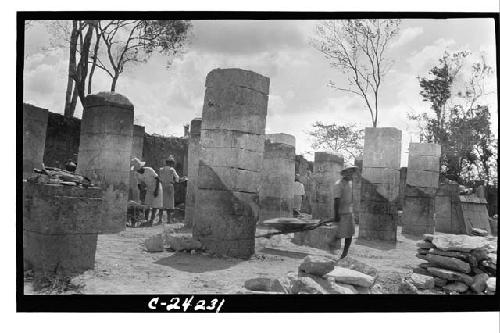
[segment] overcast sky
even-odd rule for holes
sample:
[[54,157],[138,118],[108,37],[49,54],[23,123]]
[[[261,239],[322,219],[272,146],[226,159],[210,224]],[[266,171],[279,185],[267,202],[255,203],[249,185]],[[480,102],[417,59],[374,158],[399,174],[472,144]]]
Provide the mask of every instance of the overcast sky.
[[[174,61],[171,68],[165,69],[166,60],[161,56],[153,56],[148,63],[130,67],[119,78],[116,91],[128,97],[135,106],[136,123],[145,126],[148,133],[179,136],[183,135],[183,125],[196,116],[201,116],[206,75],[211,69],[235,67],[251,70],[269,77],[271,82],[266,133],[288,133],[296,136],[296,152],[305,154],[311,160],[311,140],[306,133],[315,121],[343,123],[354,122],[360,127],[371,126],[370,116],[359,97],[335,91],[327,86],[328,80],[334,80],[340,76],[317,51],[309,45],[309,39],[314,36],[315,21],[297,21],[194,21],[193,38],[184,55]],[[474,55],[469,61],[473,61],[484,55],[490,65],[495,66],[494,19],[469,19],[427,20],[403,20],[399,36],[387,54],[396,62],[382,84],[379,110],[379,127],[394,126],[403,130],[403,153],[407,152],[408,144],[411,140],[418,141],[416,125],[407,120],[407,113],[428,111],[430,104],[422,102],[416,77],[425,75],[445,51],[468,50]],[[48,109],[52,112],[63,113],[68,61],[68,49],[46,50],[50,38],[43,25],[36,24],[26,33],[24,83],[24,101]],[[92,89],[96,92],[110,89],[111,79],[100,71],[94,77]],[[494,133],[498,138],[496,94],[490,94],[484,100],[490,107]],[[496,91],[496,80],[493,76],[489,87]],[[81,118],[81,107],[77,108],[76,116]],[[406,165],[407,157],[403,154],[402,165]]]

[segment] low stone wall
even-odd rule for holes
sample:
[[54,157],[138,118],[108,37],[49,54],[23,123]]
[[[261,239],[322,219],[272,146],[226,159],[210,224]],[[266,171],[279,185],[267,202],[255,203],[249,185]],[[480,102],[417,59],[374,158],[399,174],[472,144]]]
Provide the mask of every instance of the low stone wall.
[[26,268],[32,268],[35,272],[54,273],[62,273],[66,275],[76,274],[94,268],[98,231],[98,227],[101,222],[102,200],[102,190],[98,188],[84,188],[73,186],[38,184],[23,182],[23,256]]

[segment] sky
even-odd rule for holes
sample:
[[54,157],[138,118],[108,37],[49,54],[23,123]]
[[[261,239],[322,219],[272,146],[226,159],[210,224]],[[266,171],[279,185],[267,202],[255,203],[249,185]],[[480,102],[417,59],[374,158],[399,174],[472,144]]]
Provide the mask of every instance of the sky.
[[[205,77],[212,69],[235,67],[254,71],[270,78],[270,87],[266,133],[289,133],[296,137],[296,153],[313,160],[312,138],[307,134],[316,120],[325,123],[354,123],[361,128],[371,126],[371,118],[360,97],[327,87],[330,80],[342,82],[343,78],[310,43],[317,22],[312,20],[220,21],[193,21],[192,37],[182,56],[175,59],[169,68],[164,56],[154,55],[147,63],[128,67],[119,79],[116,91],[128,97],[135,107],[135,123],[146,127],[146,132],[164,135],[183,136],[183,126],[202,113]],[[445,52],[464,50],[472,52],[469,62],[473,62],[484,56],[488,64],[495,68],[495,36],[493,19],[402,19],[400,32],[387,54],[395,62],[382,83],[379,110],[379,127],[397,127],[403,131],[402,167],[407,164],[408,142],[418,142],[417,124],[408,120],[407,113],[430,112],[430,104],[422,101],[417,76],[424,76]],[[26,31],[23,101],[48,109],[52,112],[63,113],[68,63],[68,49],[49,49],[50,34],[43,24],[36,24]],[[492,130],[498,138],[498,110],[496,93],[491,93],[481,101],[489,105],[492,115]],[[102,72],[96,72],[93,81],[94,92],[110,90],[111,78]],[[495,74],[488,83],[489,90],[497,91]],[[80,105],[74,116],[81,117]]]

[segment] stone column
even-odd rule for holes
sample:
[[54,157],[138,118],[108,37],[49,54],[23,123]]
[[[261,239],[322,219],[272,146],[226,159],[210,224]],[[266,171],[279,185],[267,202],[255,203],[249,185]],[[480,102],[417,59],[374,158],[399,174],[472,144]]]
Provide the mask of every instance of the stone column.
[[360,212],[359,233],[359,238],[395,241],[397,232],[397,205],[399,189],[402,131],[391,127],[383,128],[366,128],[364,141]]
[[[132,147],[130,159],[137,157],[142,161],[143,157],[143,148],[145,131],[145,127],[137,125],[134,125],[133,130]],[[136,171],[130,170],[129,193],[129,200],[134,200],[132,201],[140,202],[140,196],[138,188],[137,180],[134,173]]]
[[95,95],[87,95],[86,104],[82,117],[77,172],[90,178],[92,182],[103,189],[103,207],[102,222],[100,226],[100,233],[116,233],[125,229],[127,208],[128,190],[130,178],[130,164],[133,136],[134,107],[126,97],[116,93],[108,92],[101,92]]
[[45,148],[45,142],[47,129],[48,115],[48,110],[37,107],[29,104],[23,103],[23,179],[25,179],[32,175],[34,167],[40,169],[42,165]]
[[254,72],[238,69],[216,69],[207,74],[205,96],[202,116],[201,145],[200,160],[198,172],[195,217],[193,235],[212,253],[242,258],[249,258],[255,252],[255,229],[259,214],[258,195],[262,166],[269,87],[270,79]]
[[198,168],[200,156],[200,145],[202,118],[195,118],[191,121],[187,159],[188,162],[187,167],[187,174],[188,178],[185,205],[185,216],[184,221],[185,225],[191,227],[193,226],[195,207],[197,187]]
[[425,233],[434,233],[435,227],[434,215],[435,209],[435,196],[439,186],[439,177],[441,148],[439,144],[423,143],[410,143],[409,148],[409,156],[405,189],[405,196],[403,208],[403,233],[417,236],[421,236]]
[[353,175],[352,185],[353,187],[353,216],[355,224],[359,224],[360,206],[361,194],[361,190],[362,170],[363,160],[362,156],[357,156],[354,161],[354,165],[358,167],[357,171]]
[[332,218],[334,215],[334,202],[333,191],[335,182],[341,178],[340,173],[344,164],[344,160],[342,156],[325,152],[315,152],[315,157],[313,169],[313,175],[315,182],[315,195],[312,214],[313,219]]
[[264,154],[261,184],[259,195],[260,213],[259,217],[260,221],[280,217],[289,217],[293,216],[293,202],[294,196],[293,189],[295,177],[295,137],[288,134],[278,133],[280,134],[267,134],[264,146]]

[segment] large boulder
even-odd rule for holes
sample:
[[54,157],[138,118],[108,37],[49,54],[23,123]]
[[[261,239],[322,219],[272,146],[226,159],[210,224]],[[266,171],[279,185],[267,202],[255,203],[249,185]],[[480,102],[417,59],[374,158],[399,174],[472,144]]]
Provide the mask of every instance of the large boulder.
[[403,278],[398,288],[398,293],[401,294],[418,294],[418,289],[407,279]]
[[245,281],[244,286],[247,289],[253,291],[270,291],[271,289],[271,283],[273,280],[269,278],[263,277],[256,277],[258,278],[253,278]]
[[459,281],[464,283],[468,285],[472,285],[473,281],[472,277],[466,274],[446,269],[435,267],[428,267],[427,269],[429,273],[430,273],[434,276],[447,280],[452,281]]
[[364,287],[368,287],[372,286],[375,280],[372,276],[353,270],[341,267],[336,267],[334,270],[326,274],[324,278],[329,279],[327,278],[332,278],[338,283],[343,283],[358,286]]
[[471,270],[470,264],[459,259],[451,257],[447,257],[438,255],[428,254],[425,259],[432,264],[441,267],[456,271],[465,273],[469,273]]
[[299,278],[291,280],[292,286],[292,293],[295,294],[327,294],[327,290],[326,292],[316,281],[309,277],[297,277]]
[[424,249],[430,249],[435,247],[431,242],[423,240],[416,242],[416,244],[417,248]]
[[414,273],[410,275],[410,280],[409,282],[413,284],[417,289],[430,289],[434,288],[434,278],[430,276]]
[[337,261],[336,266],[337,266],[357,271],[363,273],[372,277],[376,279],[378,275],[378,272],[376,268],[360,261],[350,257],[344,257],[344,258]]
[[309,255],[304,258],[303,262],[299,265],[299,272],[302,272],[318,276],[322,276],[333,270],[335,266],[335,261],[332,259],[323,256]]
[[488,241],[485,237],[463,235],[447,234],[441,234],[439,235],[434,235],[431,241],[434,246],[441,250],[446,251],[451,251],[470,252],[475,249],[486,248],[488,245]]
[[328,288],[327,290],[329,294],[343,294],[341,295],[349,294],[347,295],[354,294],[358,294],[358,291],[351,285],[338,283],[337,284],[333,278],[330,278],[326,281],[328,281]]
[[164,246],[163,239],[161,234],[159,234],[151,237],[145,240],[144,244],[147,251],[150,252],[160,252],[164,251]]
[[495,294],[496,290],[496,277],[491,277],[487,280],[486,285],[486,293],[491,295]]

